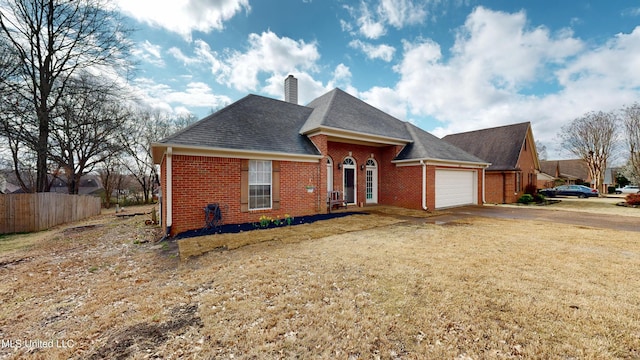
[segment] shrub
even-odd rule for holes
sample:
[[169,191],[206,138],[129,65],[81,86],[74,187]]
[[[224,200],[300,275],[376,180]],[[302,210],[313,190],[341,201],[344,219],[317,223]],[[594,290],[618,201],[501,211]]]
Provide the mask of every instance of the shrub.
[[534,202],[534,198],[532,195],[528,194],[524,194],[516,201],[519,203],[528,204],[532,202]]
[[628,205],[640,205],[640,194],[628,194],[625,199]]
[[544,195],[539,193],[536,193],[534,196],[534,201],[537,203],[541,203],[545,202],[546,199]]

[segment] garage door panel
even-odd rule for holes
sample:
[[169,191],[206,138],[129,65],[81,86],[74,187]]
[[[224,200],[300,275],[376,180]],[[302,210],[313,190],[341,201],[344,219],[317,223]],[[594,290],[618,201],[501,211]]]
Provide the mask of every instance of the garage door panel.
[[442,208],[474,204],[476,196],[475,192],[476,190],[475,171],[436,170],[435,183],[436,192],[435,199],[436,208]]

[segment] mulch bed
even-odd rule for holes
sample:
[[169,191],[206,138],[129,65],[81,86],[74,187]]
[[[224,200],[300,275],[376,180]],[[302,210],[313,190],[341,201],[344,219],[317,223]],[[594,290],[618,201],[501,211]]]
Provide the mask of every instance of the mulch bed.
[[[176,240],[201,236],[217,234],[237,233],[255,230],[281,227],[289,225],[277,225],[272,223],[265,227],[260,226],[258,223],[243,223],[241,224],[227,224],[215,227],[192,230],[186,231],[178,234],[173,238]],[[295,217],[290,226],[303,224],[307,224],[322,220],[326,220],[344,217],[356,214],[367,215],[367,213],[361,212],[342,212],[338,213],[321,214],[305,216]]]

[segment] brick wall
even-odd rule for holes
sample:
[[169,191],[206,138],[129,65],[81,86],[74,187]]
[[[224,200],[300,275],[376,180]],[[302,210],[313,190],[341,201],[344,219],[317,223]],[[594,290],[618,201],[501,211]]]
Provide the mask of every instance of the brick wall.
[[[295,217],[326,212],[327,174],[327,156],[316,163],[280,161],[280,209],[241,212],[241,159],[198,156],[172,155],[173,178],[172,187],[172,235],[185,231],[204,227],[204,207],[210,203],[217,202],[223,205],[223,219],[226,224],[257,222],[261,215],[284,217],[285,213]],[[418,209],[422,209],[422,166],[412,166],[398,167],[391,162],[403,147],[399,146],[373,147],[353,144],[329,142],[325,135],[318,135],[310,138],[322,153],[331,156],[333,163],[332,167],[334,190],[343,191],[343,172],[338,167],[348,155],[356,161],[356,171],[357,204],[366,203],[365,194],[366,172],[360,169],[372,155],[378,166],[378,204]],[[427,205],[429,209],[435,209],[435,166],[429,165],[427,169]],[[166,197],[166,158],[161,163],[162,193]],[[478,168],[478,199],[482,200],[482,171]],[[163,226],[166,226],[166,198],[163,197]],[[307,192],[306,185],[313,185],[316,189],[311,193]]]
[[[321,209],[320,202],[324,200],[318,191],[309,194],[305,185],[319,186],[320,168],[319,163],[311,163],[280,161],[280,210],[265,210],[241,212],[240,207],[241,159],[195,156],[173,155],[172,165],[173,177],[172,190],[173,194],[172,211],[172,235],[188,230],[197,229],[204,227],[204,213],[203,209],[207,204],[217,202],[223,206],[223,210],[228,207],[228,211],[223,211],[223,220],[225,224],[257,222],[260,216],[282,217],[286,214],[293,216],[300,216],[318,213]],[[165,161],[162,165],[162,191],[166,195]],[[163,225],[166,226],[166,209],[163,209]]]
[[522,147],[519,159],[516,168],[521,169],[519,170],[521,182],[519,189],[517,185],[518,171],[487,171],[485,178],[486,185],[485,194],[487,203],[515,203],[525,192],[528,183],[537,185],[537,177],[535,165],[533,149],[530,145],[531,141],[528,136]]

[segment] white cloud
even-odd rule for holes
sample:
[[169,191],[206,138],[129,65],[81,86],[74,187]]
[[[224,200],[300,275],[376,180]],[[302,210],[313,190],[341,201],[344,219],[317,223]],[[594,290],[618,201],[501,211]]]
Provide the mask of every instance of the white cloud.
[[146,104],[153,108],[169,111],[176,113],[183,113],[185,107],[197,107],[214,109],[222,107],[231,103],[231,99],[226,96],[214,94],[211,88],[207,84],[200,82],[189,82],[181,92],[165,84],[159,84],[152,80],[147,78],[139,78],[135,80],[135,88],[134,92],[141,102]]
[[511,87],[520,85],[536,79],[541,75],[541,71],[548,63],[560,63],[569,57],[579,52],[583,46],[579,40],[573,38],[573,32],[566,30],[561,31],[554,37],[545,26],[527,30],[527,19],[524,12],[519,12],[514,14],[492,11],[479,6],[469,17],[458,33],[455,45],[452,50],[459,61],[468,64],[473,64],[492,77],[488,79],[502,87]]
[[154,0],[117,0],[118,7],[124,12],[139,21],[155,26],[161,27],[173,32],[178,33],[190,41],[192,31],[196,30],[204,32],[223,29],[223,23],[243,10],[250,11],[249,0],[219,0],[215,1],[203,0],[179,0],[165,1],[160,4]]
[[365,42],[358,40],[352,40],[349,44],[350,47],[363,51],[369,59],[380,59],[384,61],[389,62],[392,60],[396,49],[393,47],[385,44],[375,45]]
[[[370,39],[378,39],[386,34],[388,25],[400,29],[408,25],[415,25],[423,22],[428,13],[426,8],[428,3],[424,1],[410,0],[380,0],[376,7],[369,2],[361,1],[359,8],[344,6],[344,7],[355,21],[359,33],[363,36]],[[341,20],[341,26],[343,30],[352,33],[353,25],[346,21]]]
[[518,103],[540,100],[520,94],[521,90],[540,81],[553,82],[552,73],[545,67],[551,64],[558,67],[569,61],[583,50],[584,46],[581,41],[572,37],[570,31],[563,31],[553,34],[544,27],[528,29],[526,15],[522,12],[511,14],[493,11],[479,7],[469,15],[465,24],[459,31],[449,59],[444,59],[438,44],[430,40],[422,40],[416,43],[405,43],[403,62],[395,68],[402,77],[396,88],[401,95],[408,99],[412,114],[435,117],[448,123],[442,132],[460,131],[530,120],[531,113],[518,112]]
[[386,87],[374,87],[361,94],[363,100],[370,104],[377,104],[376,106],[381,110],[401,120],[407,120],[407,101],[394,90]]
[[[528,121],[532,121],[535,138],[546,144],[552,157],[558,152],[556,135],[563,125],[589,111],[598,110],[610,111],[638,100],[640,93],[640,26],[628,34],[619,34],[603,45],[591,48],[567,29],[553,32],[544,27],[530,27],[525,12],[510,14],[478,7],[469,15],[464,25],[459,30],[449,56],[444,56],[439,44],[429,39],[420,39],[414,42],[405,41],[401,62],[394,68],[401,78],[394,87],[375,87],[361,94],[365,100],[401,119],[437,119],[442,125],[431,131],[439,137],[451,133]],[[548,88],[547,94],[532,95],[527,92],[529,87]]]
[[381,0],[378,9],[378,14],[389,24],[397,28],[401,28],[408,24],[417,24],[422,22],[428,13],[425,8],[425,4],[418,4],[410,0]]
[[234,51],[225,61],[225,66],[219,79],[227,85],[241,91],[249,91],[256,90],[260,83],[258,77],[260,73],[283,75],[294,72],[317,71],[317,62],[320,56],[316,43],[307,44],[302,40],[296,41],[286,37],[278,37],[275,33],[268,31],[261,34],[249,34],[249,50],[245,52]]
[[168,50],[168,53],[181,63],[186,66],[203,65],[208,67],[213,74],[216,74],[224,69],[225,65],[219,57],[217,52],[212,50],[206,42],[202,40],[197,40],[193,42],[193,56],[186,55],[178,47],[173,47]]
[[142,43],[138,44],[132,50],[132,54],[137,57],[158,67],[164,67],[165,65],[164,61],[161,56],[162,46],[150,43],[147,39]]

